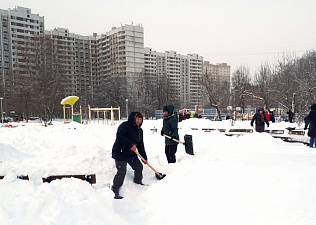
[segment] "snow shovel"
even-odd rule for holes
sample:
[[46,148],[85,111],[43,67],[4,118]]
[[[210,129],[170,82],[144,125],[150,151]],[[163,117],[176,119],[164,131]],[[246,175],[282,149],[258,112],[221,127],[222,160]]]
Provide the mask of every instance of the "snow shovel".
[[[159,171],[157,171],[147,162],[146,166],[147,164],[155,173],[156,178],[159,180],[163,179],[166,175],[158,172]],[[140,154],[137,150],[136,150],[135,152],[139,158],[140,157],[144,162],[145,160]]]
[[194,155],[193,146],[192,139],[192,135],[185,135],[184,138],[185,142],[182,142],[169,136],[165,134],[164,135],[164,136],[174,141],[182,144],[185,145],[185,152],[190,155]]

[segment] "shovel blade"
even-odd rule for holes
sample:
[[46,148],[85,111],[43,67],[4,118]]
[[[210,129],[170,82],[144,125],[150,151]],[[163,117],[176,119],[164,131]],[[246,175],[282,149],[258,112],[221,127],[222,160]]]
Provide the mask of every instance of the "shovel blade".
[[192,139],[192,135],[186,135],[184,136],[185,144],[185,152],[190,155],[194,155],[193,144]]
[[164,179],[163,178],[167,175],[160,173],[159,172],[159,176],[156,172],[155,175],[158,180]]

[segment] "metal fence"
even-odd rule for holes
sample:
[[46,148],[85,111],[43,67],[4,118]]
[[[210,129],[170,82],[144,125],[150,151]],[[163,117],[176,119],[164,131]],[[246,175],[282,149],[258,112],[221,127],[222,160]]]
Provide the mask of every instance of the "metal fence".
[[[200,109],[200,115],[201,113],[202,117],[205,117],[209,119],[213,119],[222,120],[226,119],[227,115],[232,116],[233,116],[234,112],[237,112],[237,114],[250,115],[254,114],[259,109],[255,108],[245,108],[243,111],[239,110],[229,110],[226,108],[220,108],[221,115],[221,119],[217,113],[217,111],[215,108],[211,108],[209,109]],[[156,109],[155,114],[156,119],[161,119],[163,116],[163,110],[157,110]],[[196,112],[195,111],[195,109],[186,109],[192,113]],[[174,111],[178,112],[182,110],[183,109],[179,110],[177,109]]]

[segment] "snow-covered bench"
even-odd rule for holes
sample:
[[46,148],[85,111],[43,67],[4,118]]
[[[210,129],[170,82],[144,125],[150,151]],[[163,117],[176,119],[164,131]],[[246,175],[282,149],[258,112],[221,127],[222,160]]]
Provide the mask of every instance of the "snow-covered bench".
[[42,178],[43,182],[47,182],[49,183],[54,180],[58,179],[67,178],[71,178],[71,177],[87,181],[88,182],[91,184],[95,184],[96,182],[96,175],[94,174],[90,174],[92,175],[61,175],[49,176],[45,178]]
[[[29,180],[29,179],[28,175],[18,175],[17,178],[20,179],[25,180]],[[0,176],[0,179],[2,179],[6,176]]]

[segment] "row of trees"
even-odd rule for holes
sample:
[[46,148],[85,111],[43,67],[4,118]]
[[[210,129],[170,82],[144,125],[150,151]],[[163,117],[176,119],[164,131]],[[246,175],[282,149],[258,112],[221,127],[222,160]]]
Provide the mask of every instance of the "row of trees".
[[[206,99],[204,108],[215,107],[220,117],[220,109],[229,106],[245,108],[249,107],[281,108],[287,110],[291,109],[297,112],[306,113],[309,109],[310,105],[316,101],[316,51],[308,51],[301,58],[293,55],[282,55],[275,65],[264,64],[252,75],[247,65],[241,65],[232,72],[231,82],[222,82],[211,72],[205,70],[200,81],[204,91],[202,98]],[[10,74],[3,77],[0,87],[1,95],[5,97],[4,102],[4,108],[8,111],[14,110],[17,114],[21,114],[26,120],[30,116],[39,116],[45,122],[50,121],[53,116],[62,116],[60,101],[65,97],[65,88],[74,84],[67,73],[67,65],[59,53],[60,49],[56,48],[51,37],[25,40],[18,45],[18,53],[19,61],[13,64],[14,68]],[[151,77],[144,73],[134,74],[132,83],[125,77],[105,77],[98,88],[90,88],[89,92],[91,96],[87,98],[87,90],[84,94],[76,93],[81,100],[80,104],[86,106],[88,103],[94,107],[113,106],[119,106],[126,110],[126,96],[129,96],[128,103],[128,111],[137,110],[143,112],[147,118],[154,116],[156,109],[161,109],[166,103],[173,103],[176,109],[180,107],[177,92],[170,87],[170,83],[166,75],[156,78]],[[83,102],[82,99],[88,99],[92,102]]]
[[3,97],[4,95],[4,108],[8,113],[13,111],[16,114],[28,120],[30,116],[39,116],[46,126],[47,122],[52,120],[53,116],[58,114],[57,105],[60,107],[60,102],[63,97],[63,77],[64,71],[62,61],[55,53],[53,47],[52,39],[48,38],[39,38],[31,37],[31,38],[20,41],[16,47],[17,49],[17,55],[16,57],[17,61],[13,62],[13,70],[7,75],[5,75],[1,81],[0,90]]
[[204,73],[202,77],[202,84],[205,88],[207,97],[211,107],[215,107],[220,115],[220,108],[225,108],[229,105],[235,107],[239,107],[243,110],[248,107],[263,107],[269,109],[273,108],[276,109],[291,110],[302,115],[306,114],[310,109],[311,104],[316,102],[316,51],[308,51],[301,57],[295,57],[295,55],[282,55],[274,66],[266,63],[261,65],[259,69],[252,76],[248,67],[243,65],[235,69],[232,74],[230,88],[228,83],[220,83],[216,82],[216,78],[210,74]]
[[144,114],[146,118],[153,117],[155,116],[155,109],[162,109],[164,105],[172,103],[174,104],[176,108],[180,106],[180,102],[178,98],[179,94],[174,92],[176,91],[171,88],[167,77],[165,76],[154,78],[145,73],[137,73],[132,79],[133,82],[129,82],[125,77],[118,78],[109,76],[104,78],[101,84],[101,88],[95,93],[94,100],[94,105],[103,106],[101,105],[114,106],[120,106],[125,110],[126,96],[129,96],[128,101],[128,107],[130,111],[136,110],[140,111]]

